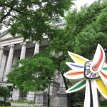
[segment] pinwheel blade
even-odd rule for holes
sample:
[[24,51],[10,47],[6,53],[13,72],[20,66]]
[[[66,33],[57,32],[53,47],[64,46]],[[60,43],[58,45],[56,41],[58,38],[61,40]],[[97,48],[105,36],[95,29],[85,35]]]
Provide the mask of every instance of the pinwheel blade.
[[76,92],[85,88],[86,82],[87,81],[83,80],[77,83],[67,90],[66,89],[66,93],[72,93]]
[[89,60],[81,56],[74,53],[68,51],[68,53],[72,59],[75,63],[80,65],[84,65],[86,61],[87,61]]
[[97,73],[97,72],[101,71],[102,67],[103,67],[105,60],[105,53],[103,49],[99,43],[98,45],[94,56],[90,69],[93,73]]
[[67,62],[65,63],[72,69],[77,69],[81,70],[79,69],[84,70],[84,66],[76,64],[77,63]]
[[96,82],[97,89],[98,89],[102,96],[106,99],[107,99],[107,88],[102,80],[103,79],[98,79],[94,82]]
[[106,67],[105,65],[100,73],[99,71],[99,74],[101,78],[107,87],[107,64]]
[[100,73],[99,71],[99,74],[101,78],[106,86],[107,88],[107,70],[106,73],[103,69]]
[[75,79],[73,80],[77,79],[81,79],[84,78],[84,72],[80,70],[71,70],[67,72],[63,75],[68,79]]

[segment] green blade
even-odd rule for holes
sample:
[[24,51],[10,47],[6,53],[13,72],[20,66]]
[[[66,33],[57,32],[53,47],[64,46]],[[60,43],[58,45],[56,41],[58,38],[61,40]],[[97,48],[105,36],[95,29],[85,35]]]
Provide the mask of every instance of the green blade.
[[83,89],[86,85],[86,80],[81,80],[83,81],[78,82],[70,88],[67,90],[66,89],[66,93],[71,93],[79,91]]

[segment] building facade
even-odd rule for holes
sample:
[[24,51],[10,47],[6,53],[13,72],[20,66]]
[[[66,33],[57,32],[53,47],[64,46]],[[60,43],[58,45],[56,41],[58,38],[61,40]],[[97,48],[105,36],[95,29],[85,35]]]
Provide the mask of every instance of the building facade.
[[[6,84],[7,78],[7,76],[6,76],[11,70],[13,65],[19,60],[23,59],[28,58],[36,54],[45,49],[48,45],[48,39],[46,38],[42,38],[44,39],[40,42],[36,41],[32,42],[33,41],[23,41],[25,40],[21,37],[17,37],[13,38],[11,34],[7,30],[0,34],[0,83],[2,84]],[[47,89],[43,92],[29,92],[25,98],[25,100],[29,100],[36,101],[34,102],[38,105],[48,105],[48,104],[54,107],[66,107],[67,105],[67,98],[65,92],[64,84],[63,79],[61,75],[57,70],[55,78]],[[14,88],[11,93],[11,99],[14,100],[18,100],[19,98],[19,90]],[[13,84],[9,83],[11,84],[7,84],[7,86]]]

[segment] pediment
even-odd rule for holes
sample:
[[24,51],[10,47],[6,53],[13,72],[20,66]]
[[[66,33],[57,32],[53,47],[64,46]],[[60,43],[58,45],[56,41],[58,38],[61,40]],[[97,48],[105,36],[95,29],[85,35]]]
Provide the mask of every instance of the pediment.
[[0,34],[0,41],[9,39],[13,38],[11,34],[10,34],[8,30],[5,31]]

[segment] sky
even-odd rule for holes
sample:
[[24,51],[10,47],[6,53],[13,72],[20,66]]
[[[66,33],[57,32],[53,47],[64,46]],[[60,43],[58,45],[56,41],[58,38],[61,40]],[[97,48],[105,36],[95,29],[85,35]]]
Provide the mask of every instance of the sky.
[[76,4],[75,8],[76,6],[79,11],[81,7],[86,4],[89,5],[93,3],[95,1],[99,1],[97,0],[75,0],[75,6]]

